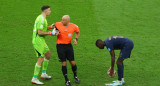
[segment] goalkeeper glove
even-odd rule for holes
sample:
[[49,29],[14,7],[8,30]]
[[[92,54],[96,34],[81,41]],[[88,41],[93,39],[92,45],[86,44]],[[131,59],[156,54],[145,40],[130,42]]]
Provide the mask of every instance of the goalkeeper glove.
[[56,34],[58,31],[54,29],[53,30],[48,32],[49,35],[54,35],[52,36],[56,35]]
[[50,25],[52,26],[48,26],[48,29],[54,29],[55,28],[55,24]]

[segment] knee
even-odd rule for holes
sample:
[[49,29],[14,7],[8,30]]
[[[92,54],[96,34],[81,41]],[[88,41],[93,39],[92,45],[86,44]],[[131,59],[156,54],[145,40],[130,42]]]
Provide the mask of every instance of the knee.
[[76,66],[75,61],[70,61],[71,66],[75,66],[75,64]]
[[122,64],[122,62],[118,60],[117,61],[117,66],[121,66]]
[[62,66],[66,66],[67,64],[67,62],[65,60],[63,63],[62,61]]
[[48,61],[49,60],[51,55],[50,51],[46,53],[45,57]]

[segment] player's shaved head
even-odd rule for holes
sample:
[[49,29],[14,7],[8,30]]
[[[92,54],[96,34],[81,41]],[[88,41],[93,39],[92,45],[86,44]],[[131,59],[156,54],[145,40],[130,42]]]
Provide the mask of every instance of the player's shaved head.
[[105,44],[104,41],[103,41],[100,39],[99,38],[96,42],[96,46],[101,49],[104,49]]
[[65,15],[62,17],[62,21],[64,19],[70,21],[70,16],[69,15]]
[[69,24],[70,20],[70,16],[69,15],[65,15],[62,17],[62,21],[63,25],[67,26]]

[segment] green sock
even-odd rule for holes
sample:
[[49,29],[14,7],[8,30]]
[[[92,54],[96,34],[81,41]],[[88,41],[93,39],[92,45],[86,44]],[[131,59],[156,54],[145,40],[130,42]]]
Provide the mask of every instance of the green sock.
[[41,67],[42,66],[40,66],[36,63],[34,71],[34,76],[32,77],[37,78],[38,75],[40,71]]
[[43,64],[42,73],[46,73],[46,72],[48,65],[49,60],[48,60],[44,58]]

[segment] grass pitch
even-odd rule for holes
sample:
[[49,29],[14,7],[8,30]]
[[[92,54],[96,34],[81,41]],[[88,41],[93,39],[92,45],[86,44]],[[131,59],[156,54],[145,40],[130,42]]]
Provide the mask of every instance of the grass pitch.
[[[44,0],[0,0],[0,65],[0,86],[33,86],[30,82],[33,75],[34,66],[37,60],[31,41],[32,41],[32,32],[35,20],[37,16],[41,13],[40,9],[42,5],[50,5],[52,11],[51,15],[47,18],[49,26],[54,22],[61,21],[61,17],[65,14],[69,14],[71,17],[71,21],[79,26],[81,33],[77,46],[74,46],[75,58],[78,68],[78,75],[81,80],[81,84],[77,85],[74,82],[72,73],[70,65],[68,63],[68,74],[69,78],[74,86],[100,86],[104,86],[105,83],[109,83],[117,79],[117,75],[115,78],[110,78],[106,76],[106,72],[110,66],[110,55],[107,49],[101,50],[95,47],[95,43],[96,39],[100,38],[104,40],[110,36],[117,35],[124,36],[133,40],[135,46],[134,47],[131,58],[124,61],[125,68],[124,73],[125,80],[126,82],[125,86],[159,86],[160,68],[159,70],[160,64],[159,46],[160,40],[159,36],[160,28],[159,30],[160,24],[160,15],[159,17],[160,11],[160,0]],[[56,50],[56,37],[46,36],[46,41],[51,51],[51,57],[48,68],[47,73],[53,77],[53,79],[48,81],[42,80],[45,84],[44,86],[64,86],[64,79],[61,70],[61,65],[58,61]],[[119,51],[116,51],[116,58],[118,57]]]

